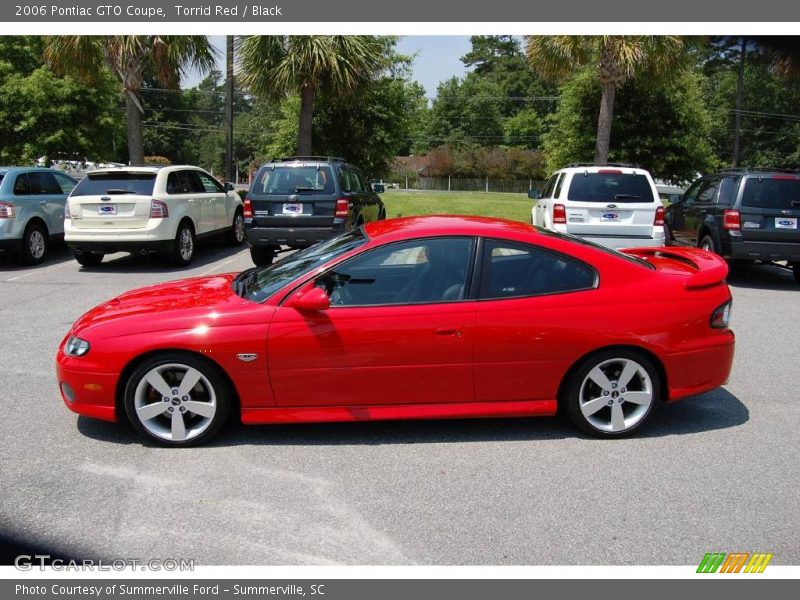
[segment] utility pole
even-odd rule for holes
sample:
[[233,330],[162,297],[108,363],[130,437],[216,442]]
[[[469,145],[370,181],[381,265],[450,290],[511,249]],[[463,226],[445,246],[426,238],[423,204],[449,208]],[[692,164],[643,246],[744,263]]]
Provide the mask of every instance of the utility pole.
[[746,58],[746,38],[742,35],[741,42],[737,89],[734,129],[734,142],[732,160],[732,167],[738,167],[740,151],[741,117],[744,87],[744,73]]
[[226,181],[230,182],[234,181],[233,156],[233,98],[234,76],[233,70],[234,54],[234,36],[228,35],[226,38],[226,71],[225,94],[225,124],[226,142],[225,173]]

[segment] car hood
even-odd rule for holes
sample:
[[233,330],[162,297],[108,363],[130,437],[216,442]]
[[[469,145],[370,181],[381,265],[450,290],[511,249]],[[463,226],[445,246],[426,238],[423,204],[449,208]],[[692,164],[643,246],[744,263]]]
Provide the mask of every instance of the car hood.
[[239,297],[233,292],[232,285],[235,273],[205,277],[199,277],[159,284],[129,291],[95,307],[77,320],[71,331],[77,336],[91,329],[96,332],[101,327],[108,336],[157,331],[185,329],[196,327],[200,321],[216,325],[228,325],[263,319],[259,305]]

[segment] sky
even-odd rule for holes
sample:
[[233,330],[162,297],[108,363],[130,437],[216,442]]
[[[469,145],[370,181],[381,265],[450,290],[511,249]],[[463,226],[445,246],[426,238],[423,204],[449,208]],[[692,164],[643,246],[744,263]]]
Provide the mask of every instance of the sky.
[[[414,56],[414,61],[412,66],[413,78],[423,85],[429,98],[435,97],[438,84],[454,76],[460,77],[466,74],[467,69],[459,59],[470,50],[469,36],[402,36],[397,45],[397,51],[402,54]],[[211,42],[219,51],[218,69],[224,71],[225,36],[210,36]],[[183,87],[195,87],[204,77],[194,72],[188,74],[183,81]]]

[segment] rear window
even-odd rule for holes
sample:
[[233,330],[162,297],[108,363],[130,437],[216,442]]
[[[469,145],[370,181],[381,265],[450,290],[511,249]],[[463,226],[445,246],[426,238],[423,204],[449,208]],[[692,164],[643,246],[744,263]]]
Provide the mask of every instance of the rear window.
[[568,199],[574,201],[597,202],[656,202],[649,180],[645,175],[629,173],[601,173],[573,174],[568,193]]
[[85,176],[73,190],[71,196],[104,195],[125,194],[148,195],[152,194],[156,177],[155,173],[135,172],[104,172],[100,173],[91,173]]
[[800,207],[800,180],[793,178],[763,178],[751,177],[746,180],[741,205],[755,208],[778,209],[787,209]]
[[301,193],[316,193],[333,194],[335,191],[332,170],[327,166],[299,166],[295,167],[285,166],[262,168],[250,190],[252,194],[261,195],[285,195]]

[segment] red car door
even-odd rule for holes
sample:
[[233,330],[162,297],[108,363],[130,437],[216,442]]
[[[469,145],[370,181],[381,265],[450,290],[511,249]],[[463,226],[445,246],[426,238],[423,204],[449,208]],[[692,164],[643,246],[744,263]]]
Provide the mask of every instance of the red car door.
[[475,243],[471,237],[416,239],[383,246],[368,251],[337,266],[317,279],[316,284],[325,288],[331,299],[331,308],[321,311],[302,311],[284,305],[278,309],[271,323],[268,336],[268,355],[271,384],[278,406],[354,406],[376,404],[399,404],[469,402],[474,399],[472,354],[476,304],[466,299]]
[[592,298],[596,291],[597,274],[591,267],[574,259],[530,245],[498,240],[486,240],[483,251],[475,336],[475,401],[511,401],[554,400],[565,369],[580,354],[582,343],[589,347],[593,341],[587,338],[580,324],[596,317],[597,308]]

